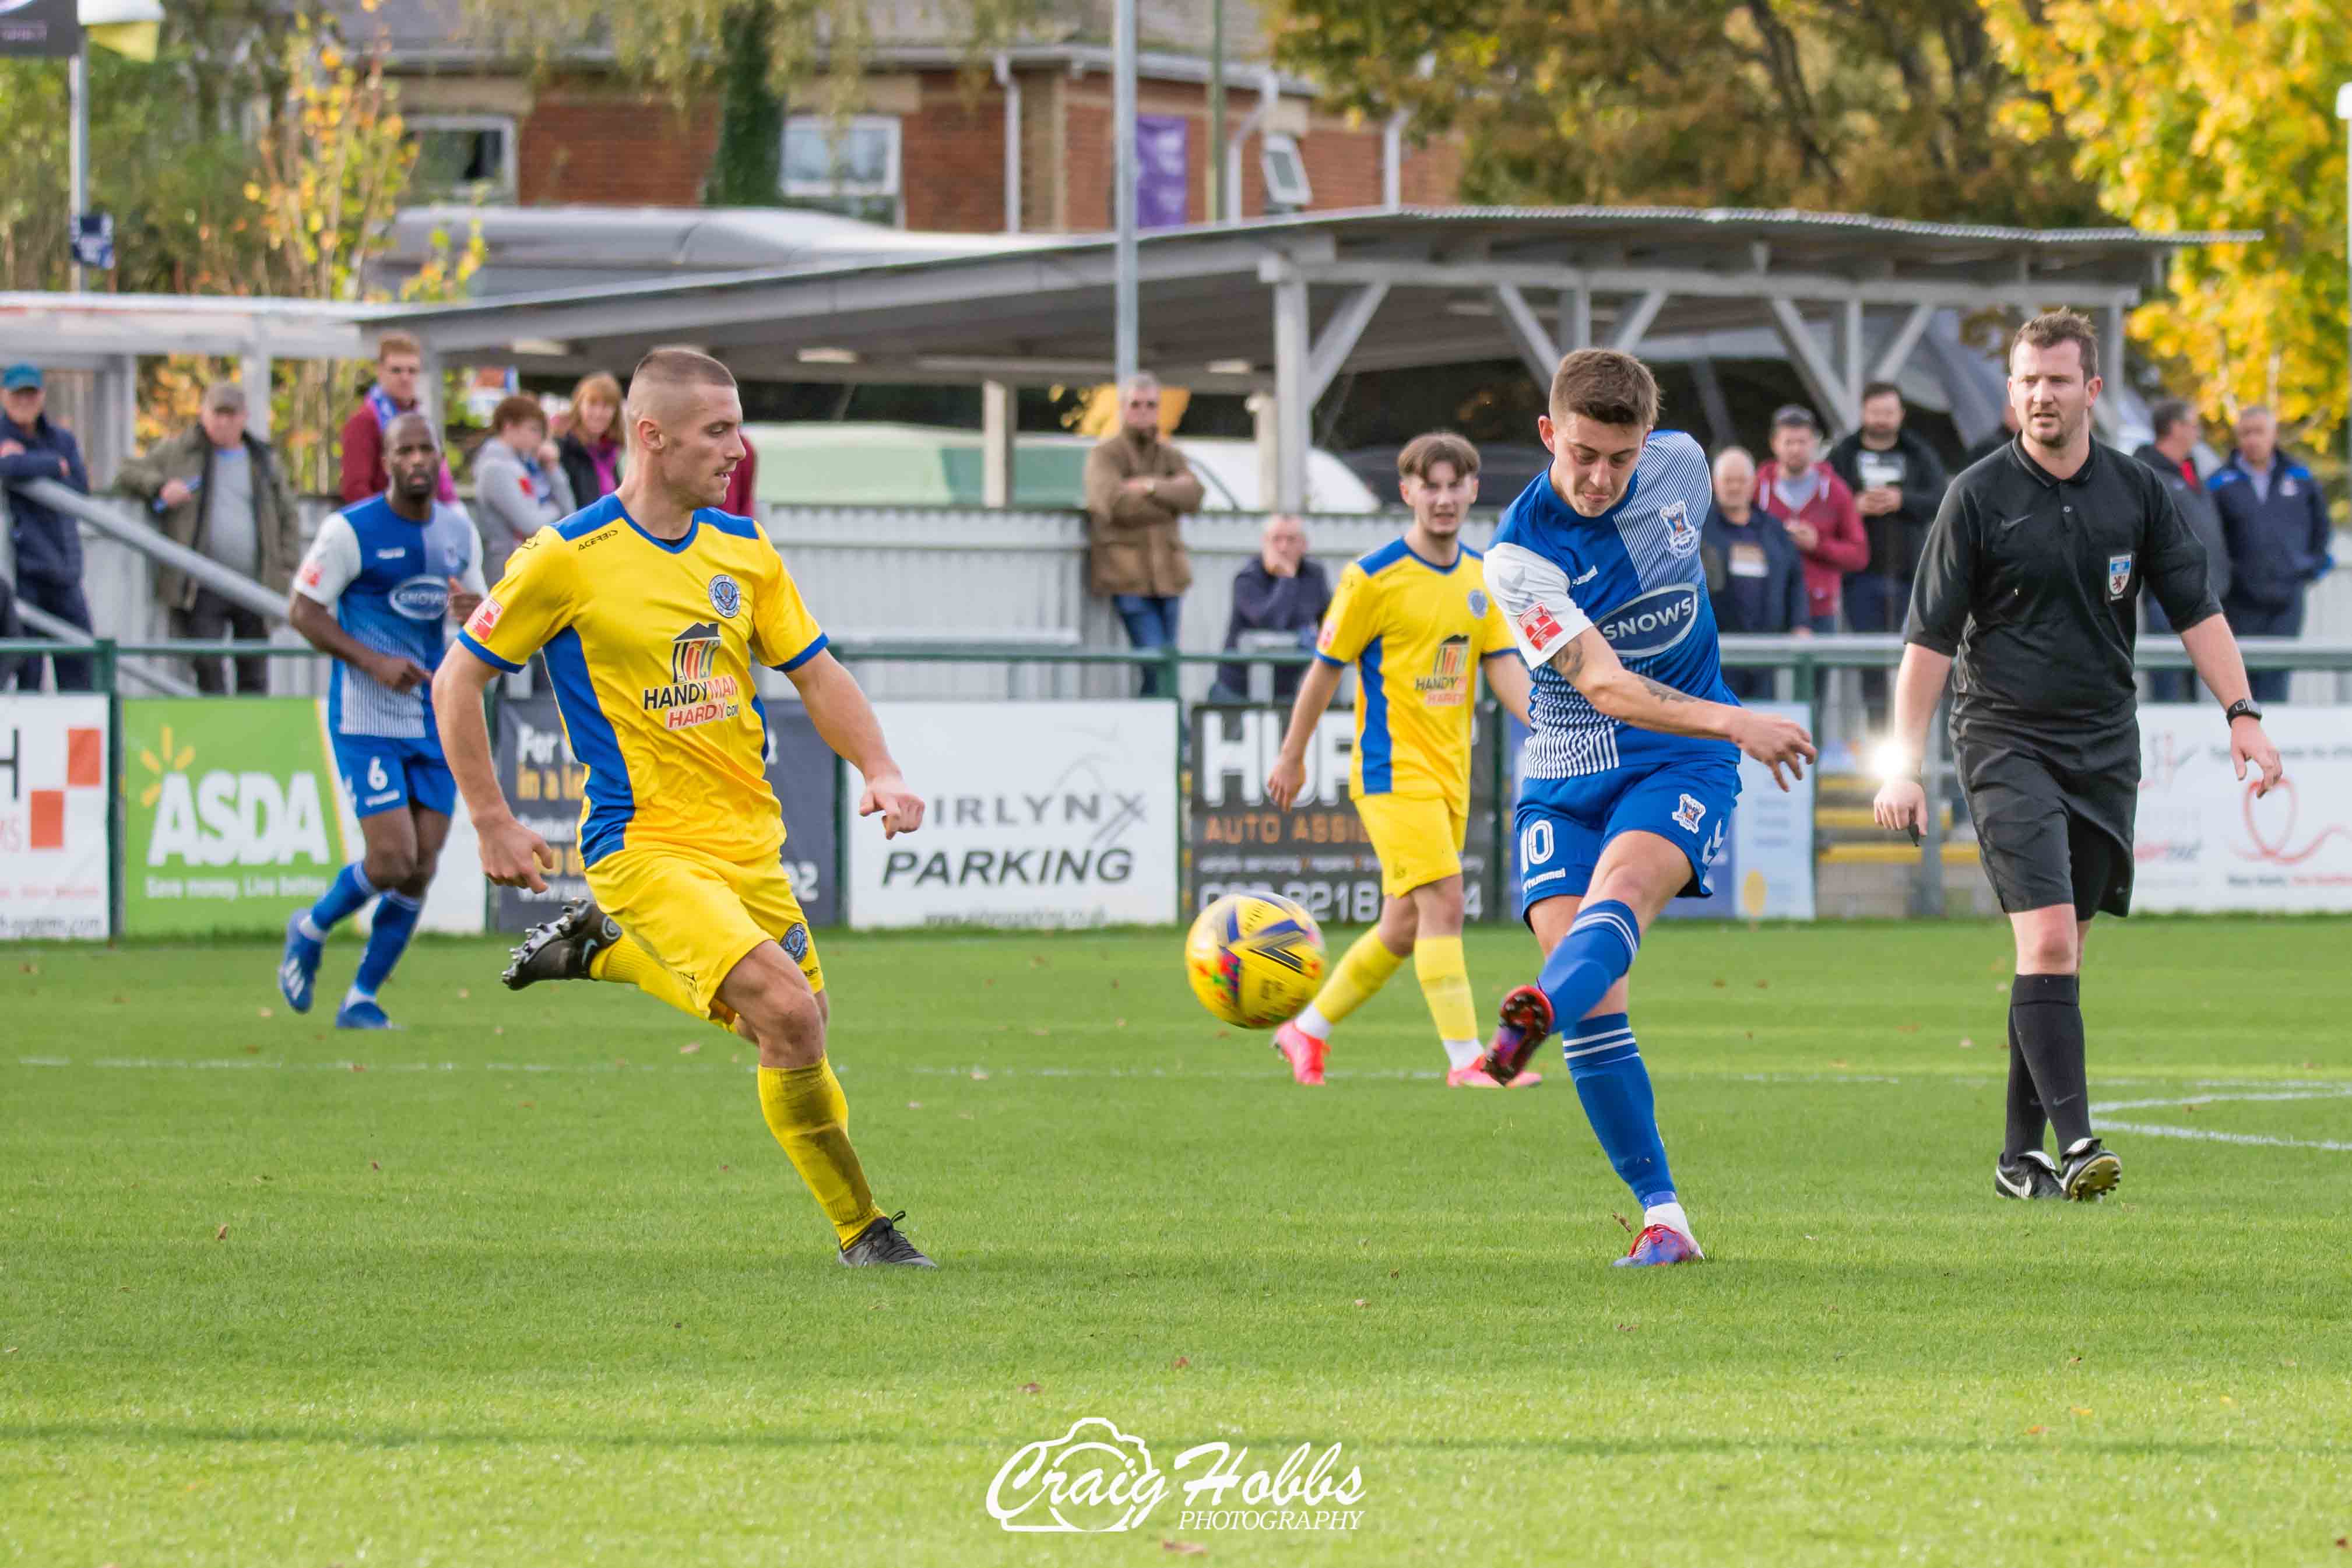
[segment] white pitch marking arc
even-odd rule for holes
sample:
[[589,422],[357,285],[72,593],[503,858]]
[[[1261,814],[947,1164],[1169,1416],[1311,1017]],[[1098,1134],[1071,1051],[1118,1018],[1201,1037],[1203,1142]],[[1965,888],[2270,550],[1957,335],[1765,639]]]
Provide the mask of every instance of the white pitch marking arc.
[[2099,1131],[2263,1147],[2300,1148],[2352,1152],[2352,1142],[2335,1140],[2310,1140],[2159,1123],[2122,1122],[2105,1120],[2111,1111],[2224,1102],[2273,1102],[2352,1098],[2352,1085],[2250,1092],[2193,1095],[2094,1103],[2091,1113],[2100,1118]]

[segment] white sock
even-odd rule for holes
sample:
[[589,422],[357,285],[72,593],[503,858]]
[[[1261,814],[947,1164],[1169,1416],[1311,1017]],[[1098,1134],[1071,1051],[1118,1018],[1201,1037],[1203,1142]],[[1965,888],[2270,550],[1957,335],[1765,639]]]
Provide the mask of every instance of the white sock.
[[355,984],[347,991],[342,1005],[347,1007],[361,1002],[373,1003],[375,999],[374,993],[363,991]]
[[1312,1003],[1293,1021],[1295,1026],[1314,1039],[1327,1042],[1334,1026],[1331,1021],[1326,1018]]
[[1475,1063],[1484,1053],[1485,1046],[1475,1039],[1461,1040],[1448,1039],[1441,1042],[1452,1068],[1459,1069]]
[[1643,1215],[1643,1226],[1663,1225],[1696,1242],[1682,1205],[1676,1200],[1646,1206]]
[[304,937],[315,942],[322,942],[326,938],[326,933],[315,924],[308,911],[299,915],[297,928]]

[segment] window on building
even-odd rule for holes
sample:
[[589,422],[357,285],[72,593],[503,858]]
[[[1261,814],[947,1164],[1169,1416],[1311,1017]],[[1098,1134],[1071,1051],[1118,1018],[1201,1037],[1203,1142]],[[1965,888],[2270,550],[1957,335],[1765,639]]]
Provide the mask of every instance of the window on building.
[[788,204],[893,226],[903,223],[899,120],[894,116],[859,115],[844,121],[823,115],[791,115],[786,121],[782,163],[782,194]]
[[1295,137],[1285,133],[1271,133],[1263,138],[1261,162],[1269,212],[1302,211],[1311,205],[1312,193],[1303,156]]
[[410,188],[426,195],[513,199],[517,189],[515,121],[505,115],[446,114],[405,116],[408,137],[417,147],[418,156]]

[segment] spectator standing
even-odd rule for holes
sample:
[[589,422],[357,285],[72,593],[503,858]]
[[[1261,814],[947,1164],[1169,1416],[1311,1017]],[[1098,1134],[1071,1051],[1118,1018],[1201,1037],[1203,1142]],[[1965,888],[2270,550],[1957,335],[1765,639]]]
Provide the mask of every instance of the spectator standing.
[[[348,506],[383,494],[390,483],[384,462],[383,431],[397,415],[421,410],[422,346],[408,333],[386,332],[378,342],[375,380],[341,429],[340,499]],[[436,500],[454,504],[457,493],[445,458],[441,466]]]
[[[1803,558],[1779,520],[1754,505],[1758,470],[1746,449],[1732,446],[1717,455],[1713,467],[1713,500],[1702,531],[1701,553],[1710,601],[1719,633],[1811,636]],[[1736,668],[1727,664],[1721,673],[1735,696],[1744,700],[1772,695],[1772,670],[1758,668]]]
[[583,508],[618,489],[623,457],[619,415],[623,395],[616,377],[600,371],[582,379],[573,391],[571,409],[558,435],[560,458],[577,507]]
[[1866,563],[1868,544],[1853,494],[1839,475],[1818,460],[1820,430],[1812,413],[1802,405],[1788,405],[1775,412],[1770,444],[1774,458],[1759,471],[1756,487],[1761,507],[1780,522],[1802,556],[1807,599],[1807,625],[1817,633],[1837,631],[1843,574]]
[[[2231,628],[2242,637],[2292,639],[2302,633],[2307,586],[2332,569],[2330,522],[2320,490],[2308,469],[2278,450],[2276,421],[2268,407],[2252,406],[2241,413],[2236,425],[2236,449],[2212,478],[2210,490],[2221,519],[2231,566],[2231,584],[2223,608]],[[2251,674],[2253,698],[2263,704],[2284,700],[2290,671],[2261,670]]]
[[556,523],[578,510],[555,444],[547,437],[547,416],[535,398],[521,394],[503,399],[491,413],[491,435],[475,452],[476,520],[483,540],[483,566],[486,582],[498,584],[514,550],[542,528]]
[[[1262,531],[1260,555],[1238,571],[1233,584],[1232,607],[1223,648],[1234,651],[1245,632],[1290,633],[1302,651],[1310,650],[1333,594],[1321,565],[1307,558],[1307,538],[1302,520],[1289,513],[1269,514]],[[1240,701],[1249,697],[1249,665],[1241,661],[1221,665],[1212,700]],[[1281,666],[1273,670],[1274,700],[1286,704],[1293,700],[1304,668],[1298,666]]]
[[[9,497],[16,575],[16,598],[88,633],[93,626],[82,585],[83,556],[76,521],[16,490]],[[88,494],[88,473],[73,434],[45,417],[46,394],[42,371],[29,363],[16,363],[0,372],[0,479],[12,483],[51,479],[78,492]],[[63,692],[92,689],[91,664],[87,656],[53,656],[57,688]],[[18,679],[29,685],[39,681],[38,659],[29,658],[18,669]]]
[[[2227,601],[2231,584],[2228,548],[2217,505],[2197,469],[2192,454],[2199,428],[2191,407],[2185,400],[2165,399],[2152,406],[2150,416],[2155,439],[2140,447],[2133,455],[2158,474],[2185,523],[2205,551],[2210,585],[2216,602]],[[2150,674],[2152,700],[2180,703],[2193,700],[2193,681],[2188,671],[2164,670]],[[2141,595],[2148,628],[2166,633],[2175,629],[2154,595]]]
[[[225,381],[206,389],[195,426],[159,443],[123,467],[116,486],[161,512],[159,526],[165,536],[284,597],[303,552],[297,500],[270,447],[248,432],[248,402],[241,385]],[[178,569],[162,567],[155,573],[154,592],[175,639],[267,641],[271,627],[265,616],[216,593]],[[235,689],[240,694],[265,694],[268,688],[267,658],[247,655],[235,659]],[[194,662],[197,686],[208,695],[227,690],[221,660],[207,657]]]
[[[1191,565],[1181,534],[1181,518],[1201,507],[1204,489],[1180,450],[1160,436],[1160,387],[1150,375],[1139,375],[1121,389],[1121,428],[1090,451],[1084,468],[1084,494],[1089,517],[1090,592],[1112,599],[1135,648],[1168,647],[1177,641],[1181,595],[1192,582]],[[1163,695],[1160,668],[1144,670],[1142,695]]]
[[727,490],[719,510],[730,514],[749,519],[756,518],[757,485],[757,458],[754,445],[747,436],[743,440],[744,457],[730,472]]
[[2005,400],[2001,409],[2001,426],[1968,449],[1961,463],[1964,469],[2006,448],[2016,437],[2020,427],[2014,407]]
[[[1904,427],[1906,410],[1898,387],[1881,381],[1864,387],[1861,406],[1862,426],[1832,447],[1827,461],[1853,494],[1868,541],[1867,568],[1848,577],[1843,590],[1849,628],[1861,633],[1901,630],[1910,605],[1913,579],[1948,481],[1943,465],[1928,444]],[[1885,680],[1879,676],[1873,709],[1883,708]]]

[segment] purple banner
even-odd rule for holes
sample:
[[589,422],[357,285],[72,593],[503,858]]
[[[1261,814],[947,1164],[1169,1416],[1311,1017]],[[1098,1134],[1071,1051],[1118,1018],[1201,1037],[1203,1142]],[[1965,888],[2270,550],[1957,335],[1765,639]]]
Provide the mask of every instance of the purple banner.
[[1189,217],[1187,117],[1139,114],[1135,125],[1138,178],[1138,225],[1142,230],[1183,226]]

